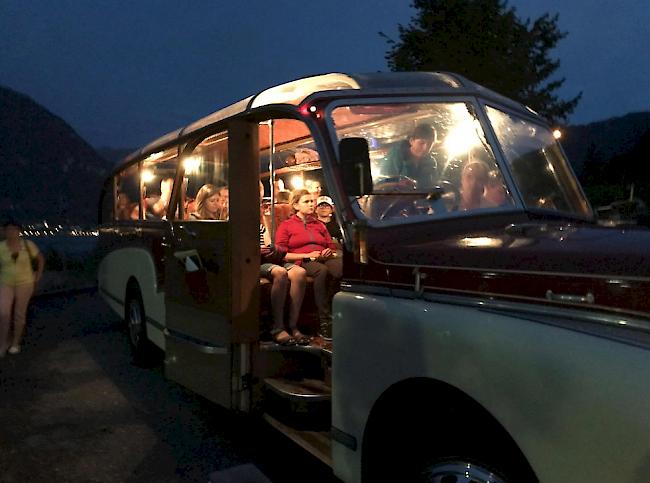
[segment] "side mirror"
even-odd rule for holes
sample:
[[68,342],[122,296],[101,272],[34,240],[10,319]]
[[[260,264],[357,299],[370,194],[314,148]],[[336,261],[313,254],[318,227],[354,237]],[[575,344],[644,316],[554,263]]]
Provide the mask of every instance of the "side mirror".
[[342,169],[343,181],[347,196],[360,196],[372,193],[373,183],[371,173],[368,143],[365,138],[350,137],[342,139],[339,144],[339,157]]

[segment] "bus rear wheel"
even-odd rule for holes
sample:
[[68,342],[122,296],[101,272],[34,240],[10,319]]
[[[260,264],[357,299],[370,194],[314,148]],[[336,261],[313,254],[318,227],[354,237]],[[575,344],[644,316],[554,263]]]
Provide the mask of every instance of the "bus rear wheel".
[[137,287],[133,287],[128,290],[125,307],[125,322],[129,344],[134,361],[139,364],[149,363],[153,361],[153,348],[147,336],[146,329],[146,319],[140,292]]

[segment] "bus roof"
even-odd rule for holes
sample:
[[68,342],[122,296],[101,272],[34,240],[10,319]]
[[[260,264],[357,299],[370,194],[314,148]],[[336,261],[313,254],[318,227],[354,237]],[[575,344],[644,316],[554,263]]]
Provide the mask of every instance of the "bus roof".
[[364,90],[367,94],[443,94],[467,95],[489,97],[518,111],[533,112],[529,108],[456,74],[441,72],[378,72],[380,73],[356,74],[330,73],[306,77],[266,89],[254,95],[230,105],[192,123],[168,133],[130,154],[121,164],[158,151],[179,137],[184,136],[227,118],[267,105],[298,105],[309,96],[319,92]]

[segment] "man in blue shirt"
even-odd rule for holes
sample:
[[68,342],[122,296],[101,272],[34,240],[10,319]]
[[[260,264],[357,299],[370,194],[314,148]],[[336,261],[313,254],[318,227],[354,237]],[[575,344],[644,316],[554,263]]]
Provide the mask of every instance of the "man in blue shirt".
[[432,157],[430,150],[436,138],[436,131],[432,126],[425,124],[418,124],[406,140],[402,141],[392,148],[382,163],[381,174],[388,176],[406,176],[416,181],[418,191],[429,189],[436,185],[439,177],[437,161]]

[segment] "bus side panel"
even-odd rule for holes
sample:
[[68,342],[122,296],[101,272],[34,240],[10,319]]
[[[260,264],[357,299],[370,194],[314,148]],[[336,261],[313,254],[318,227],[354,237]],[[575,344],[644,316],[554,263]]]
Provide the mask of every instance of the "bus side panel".
[[127,247],[113,250],[109,252],[102,258],[98,270],[98,288],[104,298],[121,318],[124,314],[124,308],[128,281],[132,278],[136,280],[139,286],[147,322],[147,333],[151,341],[159,347],[164,350],[165,346],[164,337],[162,331],[165,325],[164,293],[158,291],[156,270],[153,258],[150,252],[143,248]]
[[396,383],[413,378],[428,378],[444,382],[459,389],[484,407],[514,439],[540,480],[544,482],[565,481],[585,482],[602,481],[632,482],[640,480],[648,465],[650,424],[650,387],[647,370],[650,365],[650,351],[602,337],[464,306],[353,293],[340,293],[335,297],[332,426],[357,439],[356,451],[333,441],[334,473],[344,481],[360,481],[364,430],[370,412],[381,395]]

